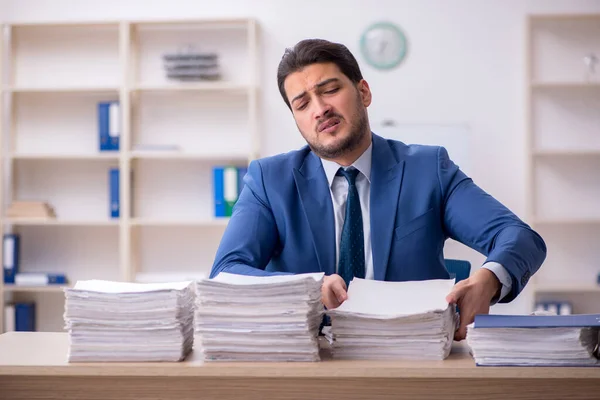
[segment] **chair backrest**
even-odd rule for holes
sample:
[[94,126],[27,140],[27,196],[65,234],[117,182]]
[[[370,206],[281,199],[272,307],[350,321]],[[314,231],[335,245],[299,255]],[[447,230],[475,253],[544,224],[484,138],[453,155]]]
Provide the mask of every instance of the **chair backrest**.
[[448,272],[450,273],[451,277],[455,277],[455,282],[457,283],[460,281],[468,278],[470,274],[471,265],[469,261],[463,260],[449,259],[445,259],[445,265]]

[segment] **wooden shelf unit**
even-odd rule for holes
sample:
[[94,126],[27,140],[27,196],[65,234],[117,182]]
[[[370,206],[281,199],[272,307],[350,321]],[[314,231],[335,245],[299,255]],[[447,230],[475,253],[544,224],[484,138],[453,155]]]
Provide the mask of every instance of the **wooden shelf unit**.
[[[210,19],[52,23],[21,23],[4,25],[0,49],[0,76],[8,78],[1,82],[0,108],[8,107],[7,121],[0,120],[1,174],[10,178],[1,187],[8,204],[0,204],[0,226],[4,232],[21,234],[21,272],[65,272],[72,284],[81,279],[134,280],[137,273],[188,272],[208,272],[228,218],[214,218],[212,167],[216,165],[246,166],[260,155],[257,105],[259,90],[257,22],[253,19],[234,19]],[[190,46],[199,51],[217,52],[223,79],[216,81],[182,82],[169,80],[165,75],[161,59],[164,53],[185,51]],[[120,102],[120,151],[99,152],[97,102],[114,100]],[[45,200],[56,209],[57,219],[5,218],[11,200]],[[6,301],[24,298],[28,300],[62,291],[62,286],[24,287],[5,285],[0,279],[0,333],[4,330],[2,316]],[[110,220],[108,198],[108,169],[118,167],[120,171],[120,218]],[[38,312],[37,325],[39,330],[60,326],[61,310],[52,309],[53,317]],[[137,145],[177,146],[181,151],[137,151]]]
[[527,119],[528,185],[528,221],[544,238],[548,246],[548,259],[532,280],[534,302],[565,301],[572,303],[574,313],[600,312],[600,287],[597,283],[600,270],[600,181],[600,111],[600,71],[594,74],[587,73],[583,58],[586,54],[593,53],[600,57],[600,15],[530,15],[527,21],[526,55],[527,63]]

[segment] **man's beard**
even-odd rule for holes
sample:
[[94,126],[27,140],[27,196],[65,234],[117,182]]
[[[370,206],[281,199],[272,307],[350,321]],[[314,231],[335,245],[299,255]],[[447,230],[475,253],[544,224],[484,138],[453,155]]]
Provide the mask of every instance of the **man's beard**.
[[[350,128],[350,132],[347,137],[333,145],[327,146],[321,144],[316,141],[313,143],[307,142],[312,151],[321,158],[330,159],[334,159],[349,153],[359,147],[367,133],[367,128],[368,124],[366,110],[360,107],[360,103],[359,103],[356,111],[357,119]],[[338,115],[332,115],[332,117],[336,117],[342,120],[342,117]],[[322,133],[325,135],[328,133]]]

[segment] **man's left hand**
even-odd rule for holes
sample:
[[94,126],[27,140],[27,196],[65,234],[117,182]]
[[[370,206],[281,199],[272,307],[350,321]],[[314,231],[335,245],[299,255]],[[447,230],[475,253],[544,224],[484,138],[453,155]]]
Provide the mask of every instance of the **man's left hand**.
[[476,314],[489,314],[490,303],[495,296],[500,293],[501,287],[501,283],[493,272],[485,268],[480,268],[470,277],[457,283],[446,297],[446,301],[451,304],[455,304],[459,307],[460,313],[460,324],[455,334],[454,340],[461,340],[465,339],[467,331],[467,326],[473,322]]

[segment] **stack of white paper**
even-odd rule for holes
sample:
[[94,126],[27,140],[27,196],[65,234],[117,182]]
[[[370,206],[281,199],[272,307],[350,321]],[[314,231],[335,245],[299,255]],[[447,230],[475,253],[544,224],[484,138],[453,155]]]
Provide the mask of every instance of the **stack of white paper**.
[[205,279],[197,282],[196,307],[196,343],[200,342],[200,349],[205,360],[218,361],[320,361],[317,337],[319,328],[323,315],[323,306],[321,302],[321,289],[324,273],[258,277],[221,273],[213,279]]
[[477,315],[473,324],[468,326],[467,341],[477,365],[498,366],[599,366],[600,314],[576,315],[533,316],[519,315]]
[[194,336],[193,327],[194,287],[192,282],[185,282],[154,284],[144,284],[91,280],[77,282],[73,289],[65,289],[66,300],[64,317],[70,340],[68,358],[70,362],[141,361],[181,361],[192,351]]
[[333,357],[341,359],[393,359],[438,360],[444,359],[449,355],[458,318],[454,306],[447,303],[445,297],[450,293],[455,279],[401,282],[390,282],[367,280],[355,278],[349,283],[348,298],[338,309],[326,311],[331,318],[331,330],[333,338]]

